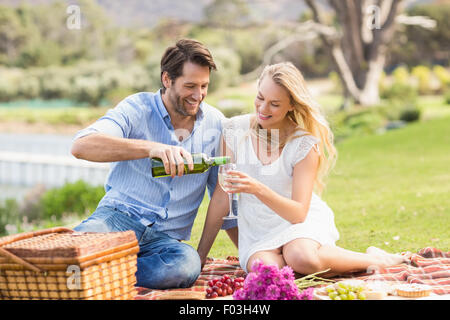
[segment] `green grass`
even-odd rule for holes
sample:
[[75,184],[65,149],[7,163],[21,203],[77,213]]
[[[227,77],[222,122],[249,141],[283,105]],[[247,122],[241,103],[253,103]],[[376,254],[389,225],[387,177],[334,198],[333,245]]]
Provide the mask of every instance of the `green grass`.
[[[419,122],[398,130],[389,131],[382,135],[375,135],[348,139],[337,145],[339,157],[336,167],[330,176],[326,192],[322,197],[334,211],[336,224],[341,236],[336,245],[352,250],[363,251],[369,246],[374,245],[391,252],[410,251],[414,252],[423,247],[432,246],[446,251],[450,249],[450,117]],[[223,230],[219,234],[209,256],[224,257],[238,254],[236,249]],[[208,201],[205,197],[194,225],[190,242],[196,248],[203,227]]]
[[51,125],[65,125],[63,124],[85,126],[93,122],[105,114],[109,107],[101,107],[97,108],[89,107],[63,107],[59,108],[45,107],[41,108],[25,107],[0,107],[0,122],[13,121],[31,123],[43,123]]

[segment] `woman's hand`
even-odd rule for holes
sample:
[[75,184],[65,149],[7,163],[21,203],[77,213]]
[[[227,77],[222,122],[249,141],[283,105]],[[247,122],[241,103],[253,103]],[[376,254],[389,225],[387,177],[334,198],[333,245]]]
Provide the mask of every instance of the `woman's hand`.
[[225,180],[227,192],[232,193],[247,193],[255,195],[261,192],[264,186],[264,185],[257,180],[242,172],[234,170],[227,171],[227,176]]

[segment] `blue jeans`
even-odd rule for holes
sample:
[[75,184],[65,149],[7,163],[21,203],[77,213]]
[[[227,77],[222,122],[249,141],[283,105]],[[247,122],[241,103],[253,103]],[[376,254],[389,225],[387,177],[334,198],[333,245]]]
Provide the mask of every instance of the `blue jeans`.
[[137,273],[136,271],[137,286],[156,289],[178,288],[191,287],[201,273],[201,264],[199,256],[196,250],[190,246],[166,235],[165,233],[154,230],[151,226],[146,226],[134,219],[128,214],[109,207],[100,207],[87,219],[73,229],[76,231],[85,232],[113,232],[131,230],[135,232],[140,248],[137,259]]

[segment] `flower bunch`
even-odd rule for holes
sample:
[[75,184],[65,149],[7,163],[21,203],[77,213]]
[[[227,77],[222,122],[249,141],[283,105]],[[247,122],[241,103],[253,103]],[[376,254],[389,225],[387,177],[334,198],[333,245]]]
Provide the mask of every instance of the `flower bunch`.
[[234,292],[233,297],[236,300],[312,300],[313,287],[300,292],[294,281],[294,274],[292,268],[286,266],[281,269],[274,265],[265,265],[259,259],[253,263],[252,272],[249,273],[245,279],[243,287]]

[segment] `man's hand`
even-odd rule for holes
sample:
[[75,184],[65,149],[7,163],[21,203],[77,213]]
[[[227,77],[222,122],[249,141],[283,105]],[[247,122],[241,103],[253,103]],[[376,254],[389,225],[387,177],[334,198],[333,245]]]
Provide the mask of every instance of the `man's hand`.
[[176,176],[174,175],[182,176],[184,172],[185,159],[189,169],[189,170],[193,170],[194,168],[192,156],[188,151],[181,147],[163,144],[154,142],[149,150],[149,158],[160,158],[163,162],[166,173],[170,175],[172,178]]

